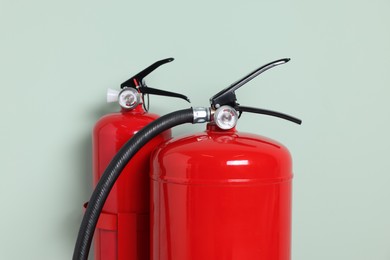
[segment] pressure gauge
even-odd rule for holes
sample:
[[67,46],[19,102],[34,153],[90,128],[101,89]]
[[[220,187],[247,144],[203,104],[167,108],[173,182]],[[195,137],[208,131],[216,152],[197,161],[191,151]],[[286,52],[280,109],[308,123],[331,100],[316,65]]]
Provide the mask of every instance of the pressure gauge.
[[141,100],[140,95],[136,89],[132,88],[124,88],[119,94],[119,105],[125,109],[134,109],[137,105],[141,103]]
[[214,116],[214,121],[220,129],[227,130],[234,128],[236,124],[238,119],[238,115],[237,111],[233,108],[229,106],[225,105],[220,107],[215,111]]

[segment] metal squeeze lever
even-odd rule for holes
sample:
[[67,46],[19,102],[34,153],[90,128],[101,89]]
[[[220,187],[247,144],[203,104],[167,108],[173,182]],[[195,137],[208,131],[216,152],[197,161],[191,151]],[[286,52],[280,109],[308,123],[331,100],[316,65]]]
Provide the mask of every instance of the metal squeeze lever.
[[175,59],[173,58],[166,58],[168,59],[159,60],[132,77],[120,85],[122,89],[128,87],[137,89],[140,93],[145,94],[151,94],[164,96],[175,97],[183,99],[189,102],[190,102],[189,98],[187,96],[177,93],[157,89],[148,87],[145,82],[144,78],[148,75],[153,71],[162,65],[172,61]]
[[235,89],[236,90],[248,82],[262,73],[276,66],[281,65],[286,63],[291,59],[285,58],[274,61],[262,66],[241,79],[240,79],[221,91],[216,94],[210,98],[211,107],[216,110],[223,106],[229,106],[233,108],[240,113],[239,118],[242,112],[248,112],[267,115],[281,118],[299,124],[303,123],[300,119],[293,117],[289,115],[274,111],[263,109],[244,106],[241,106],[236,102],[237,100],[235,93]]

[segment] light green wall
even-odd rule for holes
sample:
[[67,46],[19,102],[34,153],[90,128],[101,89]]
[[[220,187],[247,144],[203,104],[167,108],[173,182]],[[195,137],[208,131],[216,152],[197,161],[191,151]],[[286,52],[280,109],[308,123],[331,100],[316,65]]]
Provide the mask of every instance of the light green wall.
[[[121,82],[156,60],[172,56],[177,59],[148,78],[149,86],[185,93],[191,98],[194,106],[206,106],[210,96],[257,67],[274,59],[291,56],[292,61],[265,74],[237,91],[240,103],[285,112],[304,119],[303,125],[299,126],[277,119],[254,115],[244,115],[239,123],[239,130],[262,134],[281,141],[292,151],[294,163],[293,260],[366,259],[390,260],[390,159],[390,115],[390,21],[388,0],[358,1],[347,0],[313,1],[155,1],[98,1],[0,0],[0,84],[1,88],[0,169],[0,259],[70,259],[81,218],[81,205],[90,195],[91,157],[91,129],[98,118],[109,111],[115,111],[117,106],[104,104],[106,87],[117,88]],[[152,112],[166,113],[189,106],[183,101],[152,97]],[[204,126],[183,126],[174,130],[175,135],[201,130]]]

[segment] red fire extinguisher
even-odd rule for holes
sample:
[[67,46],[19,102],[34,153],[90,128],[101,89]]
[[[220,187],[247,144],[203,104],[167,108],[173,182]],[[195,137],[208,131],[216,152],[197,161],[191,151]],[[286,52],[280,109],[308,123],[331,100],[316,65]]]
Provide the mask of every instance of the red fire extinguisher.
[[300,124],[301,120],[285,114],[263,109],[242,106],[237,103],[235,90],[270,68],[286,63],[290,59],[281,59],[262,66],[245,77],[219,92],[210,99],[211,107],[204,107],[185,109],[168,114],[157,119],[136,133],[119,151],[107,167],[92,195],[80,228],[74,251],[73,260],[86,260],[94,231],[101,211],[110,191],[128,162],[132,163],[133,159],[144,146],[157,135],[175,126],[186,123],[200,123],[209,122],[205,132],[167,141],[159,146],[152,156],[151,165],[151,196],[150,200],[151,218],[150,227],[152,236],[150,252],[152,260],[228,259],[245,260],[261,259],[274,260],[290,260],[291,186],[292,173],[290,153],[282,144],[267,138],[252,134],[240,133],[235,128],[238,119],[244,111],[278,117]]
[[[96,260],[142,260],[149,259],[149,183],[148,176],[150,155],[155,146],[171,137],[171,131],[167,130],[158,135],[142,148],[132,161],[123,170],[121,176],[113,187],[101,212],[94,239]],[[101,118],[96,124],[93,131],[93,184],[96,186],[108,164],[123,145],[127,141],[142,128],[158,118],[158,115],[149,113],[144,101],[144,95],[153,94],[182,98],[189,101],[184,95],[160,90],[147,87],[144,77],[160,66],[173,60],[173,58],[158,61],[120,85],[121,91],[108,90],[107,102],[118,102],[122,108],[120,112],[107,115]]]
[[211,98],[212,120],[207,125],[207,131],[169,140],[161,145],[152,155],[151,172],[151,219],[152,237],[151,260],[162,260],[232,259],[243,260],[263,259],[270,260],[290,260],[291,203],[291,189],[292,171],[290,154],[283,145],[268,138],[252,134],[238,132],[235,126],[241,112],[250,112],[277,116],[301,124],[300,120],[286,115],[261,109],[241,106],[236,102],[235,90],[265,70],[288,61],[284,59],[267,65],[243,78]]

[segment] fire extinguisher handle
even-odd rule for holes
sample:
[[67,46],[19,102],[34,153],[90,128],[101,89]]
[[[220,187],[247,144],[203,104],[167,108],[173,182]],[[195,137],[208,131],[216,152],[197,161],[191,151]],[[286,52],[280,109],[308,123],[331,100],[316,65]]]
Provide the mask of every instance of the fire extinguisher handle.
[[137,89],[140,93],[145,94],[151,94],[165,96],[180,98],[190,102],[189,98],[187,96],[177,93],[157,89],[148,87],[145,82],[144,78],[148,75],[153,71],[162,65],[172,61],[175,59],[173,58],[166,58],[168,59],[159,60],[132,77],[121,84],[121,89],[129,87]]
[[239,88],[264,72],[276,66],[284,64],[290,61],[290,57],[277,60],[273,61],[262,66],[250,73],[244,77],[238,80],[226,88],[222,90],[210,98],[210,102],[213,108],[217,108],[223,105],[227,105],[234,106],[236,105],[236,97],[234,92]]
[[185,100],[190,103],[190,100],[187,96],[177,93],[163,90],[147,87],[148,86],[144,83],[143,82],[143,87],[139,89],[142,94],[151,94],[164,96],[180,98]]
[[173,58],[169,58],[161,60],[160,60],[154,63],[135,75],[126,81],[121,84],[121,88],[130,87],[134,87],[134,88],[138,87],[138,84],[140,84],[144,78],[148,75],[153,71],[162,65],[172,61],[175,59]]
[[295,123],[300,125],[302,122],[302,120],[286,114],[274,111],[263,109],[250,107],[244,106],[236,106],[235,109],[241,113],[243,112],[247,112],[260,114],[272,116],[281,118]]

